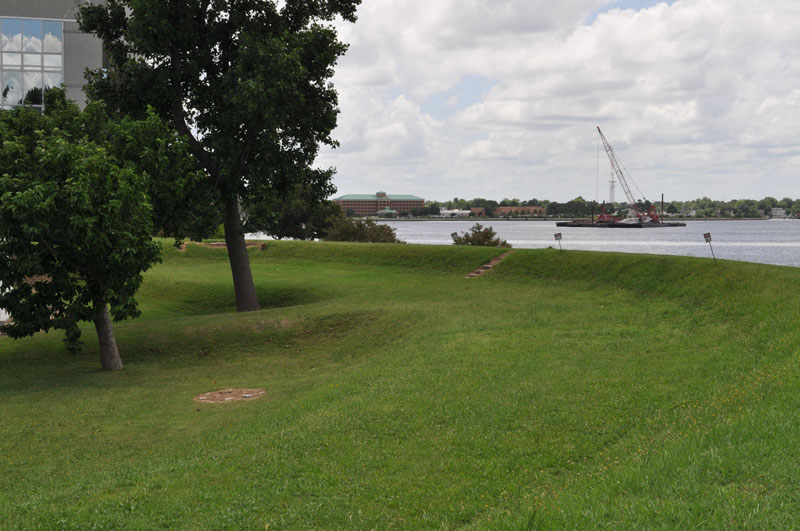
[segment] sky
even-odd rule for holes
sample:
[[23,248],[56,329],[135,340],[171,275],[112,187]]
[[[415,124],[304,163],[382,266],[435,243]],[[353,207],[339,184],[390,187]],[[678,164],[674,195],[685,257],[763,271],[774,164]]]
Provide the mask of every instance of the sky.
[[[363,0],[356,24],[337,23],[340,38],[351,46],[337,66],[333,81],[339,93],[341,114],[334,136],[341,146],[321,152],[317,165],[336,168],[337,195],[365,193],[413,194],[432,201],[474,197],[567,200],[575,198],[609,200],[610,166],[596,130],[599,125],[632,180],[647,199],[686,200],[707,196],[713,199],[761,198],[767,196],[800,198],[800,0],[559,0]],[[621,186],[616,185],[616,201],[625,200]]]

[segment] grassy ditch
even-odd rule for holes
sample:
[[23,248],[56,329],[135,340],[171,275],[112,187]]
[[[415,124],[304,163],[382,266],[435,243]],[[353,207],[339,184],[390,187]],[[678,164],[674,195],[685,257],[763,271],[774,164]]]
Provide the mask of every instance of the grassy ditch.
[[[184,254],[167,248],[164,263],[147,273],[140,295],[142,319],[115,325],[125,370],[111,375],[100,371],[95,340],[88,328],[82,355],[68,357],[55,333],[18,341],[0,339],[0,508],[4,528],[300,528],[472,527],[476,528],[797,527],[800,511],[798,441],[800,384],[798,338],[800,269],[675,257],[519,249],[481,278],[463,277],[503,249],[277,242],[250,253],[263,310],[236,315],[225,250],[190,246]],[[267,393],[259,400],[226,404],[197,404],[193,395],[229,387],[263,388]]]

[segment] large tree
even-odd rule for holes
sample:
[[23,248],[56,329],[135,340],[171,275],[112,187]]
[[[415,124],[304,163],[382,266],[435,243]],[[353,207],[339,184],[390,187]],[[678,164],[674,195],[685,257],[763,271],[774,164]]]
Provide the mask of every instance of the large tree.
[[[338,114],[337,94],[330,81],[336,61],[347,50],[331,24],[337,17],[353,23],[359,0],[108,0],[106,6],[83,4],[78,17],[82,29],[103,39],[111,68],[89,74],[88,98],[102,99],[122,115],[141,115],[149,105],[188,139],[192,152],[207,173],[207,187],[215,193],[222,216],[238,311],[259,309],[244,238],[245,231],[262,231],[287,235],[307,235],[317,216],[284,215],[280,208],[292,204],[294,214],[313,211],[332,191],[332,170],[312,167],[320,145],[336,146],[331,136]],[[312,207],[297,208],[301,201]]]
[[[92,104],[83,112],[65,99],[62,91],[55,89],[45,94],[45,115],[26,108],[0,112],[0,286],[0,306],[9,311],[12,321],[1,329],[15,339],[51,329],[64,329],[69,350],[79,349],[80,321],[93,321],[99,339],[101,364],[104,370],[121,370],[123,366],[110,321],[139,316],[134,296],[142,281],[142,273],[160,259],[160,245],[152,239],[154,211],[149,199],[155,175],[163,179],[176,164],[185,169],[182,141],[154,115],[142,120],[109,121],[101,104]],[[136,162],[122,154],[136,145]],[[177,183],[186,184],[184,176]]]

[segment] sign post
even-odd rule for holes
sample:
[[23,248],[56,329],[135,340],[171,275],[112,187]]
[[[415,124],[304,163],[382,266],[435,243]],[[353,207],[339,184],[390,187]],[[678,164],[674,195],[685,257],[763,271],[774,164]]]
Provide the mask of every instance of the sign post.
[[555,233],[554,236],[555,240],[558,241],[559,245],[559,250],[562,251],[563,251],[561,244],[562,236],[562,234],[560,233]]
[[716,264],[716,260],[712,245],[711,244],[712,240],[710,232],[704,234],[704,238],[707,243],[708,243],[711,250],[713,259],[714,259],[714,263]]

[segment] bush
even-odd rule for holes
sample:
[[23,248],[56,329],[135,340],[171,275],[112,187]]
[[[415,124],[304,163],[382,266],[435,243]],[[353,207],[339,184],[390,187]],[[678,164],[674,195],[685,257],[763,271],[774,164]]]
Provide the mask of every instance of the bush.
[[224,226],[224,224],[219,224],[215,230],[210,236],[210,239],[225,239]]
[[385,225],[378,224],[371,220],[354,220],[340,214],[341,215],[331,216],[327,221],[328,226],[324,234],[322,239],[326,241],[364,242],[377,243],[405,243],[397,238],[395,231],[392,227]]
[[493,247],[505,247],[509,248],[512,246],[506,240],[502,240],[498,237],[492,227],[488,227],[484,228],[481,224],[477,223],[471,228],[468,233],[463,233],[460,235],[454,233],[452,237],[455,245],[487,246]]

